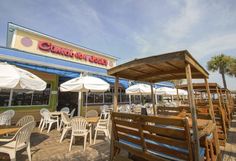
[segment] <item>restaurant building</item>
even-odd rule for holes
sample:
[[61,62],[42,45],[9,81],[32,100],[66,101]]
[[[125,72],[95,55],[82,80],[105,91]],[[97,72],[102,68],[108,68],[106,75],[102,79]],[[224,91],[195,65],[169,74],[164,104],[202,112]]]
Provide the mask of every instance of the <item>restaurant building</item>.
[[[8,106],[9,102],[10,90],[6,89],[1,89],[0,94],[0,111],[12,108],[19,111],[18,113],[29,113],[34,115],[39,114],[39,109],[44,107],[54,111],[66,106],[71,108],[69,109],[77,108],[78,97],[78,93],[73,93],[69,92],[63,93],[59,91],[59,85],[68,80],[75,77],[79,77],[81,73],[95,76],[105,80],[106,81],[111,84],[111,90],[104,93],[90,93],[88,97],[88,102],[89,108],[96,108],[103,104],[112,104],[114,78],[107,75],[107,70],[117,65],[117,58],[111,55],[106,54],[93,50],[65,41],[50,36],[12,23],[8,23],[7,34],[6,47],[0,47],[0,61],[9,63],[25,69],[35,74],[47,82],[47,88],[43,91],[34,91],[14,90],[10,107]],[[120,79],[119,93],[120,91],[119,100],[120,103],[128,103],[129,97],[125,94],[125,90],[129,85],[129,81]],[[166,82],[158,85],[163,86],[171,86],[171,84]],[[84,95],[81,101],[81,110],[83,105]]]

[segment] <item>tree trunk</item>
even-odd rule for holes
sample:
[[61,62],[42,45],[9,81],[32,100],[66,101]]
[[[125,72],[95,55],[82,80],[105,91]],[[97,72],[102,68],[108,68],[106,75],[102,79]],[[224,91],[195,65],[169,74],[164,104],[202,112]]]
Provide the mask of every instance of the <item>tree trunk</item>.
[[223,82],[224,88],[227,89],[226,79],[225,78],[225,74],[223,73],[221,73]]

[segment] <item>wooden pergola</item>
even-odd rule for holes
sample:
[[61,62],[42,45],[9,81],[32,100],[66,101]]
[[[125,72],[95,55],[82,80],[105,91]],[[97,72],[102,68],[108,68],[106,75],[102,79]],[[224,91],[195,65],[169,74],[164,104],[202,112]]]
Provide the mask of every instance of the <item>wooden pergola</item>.
[[[204,79],[207,88],[209,91],[208,78],[208,73],[191,55],[187,50],[178,51],[149,57],[134,60],[117,66],[108,70],[108,75],[114,76],[116,78],[115,82],[114,105],[114,110],[116,113],[117,109],[118,90],[119,78],[124,78],[126,79],[150,83],[152,92],[153,108],[155,105],[153,90],[153,83],[164,81],[182,79],[187,79],[189,99],[189,103],[191,111],[193,128],[194,146],[195,160],[199,160],[200,153],[199,149],[200,145],[199,142],[196,110],[192,83],[192,79]],[[157,113],[154,107],[154,114]]]
[[[203,83],[192,83],[193,89],[197,92],[203,92],[207,93],[208,98],[208,102],[210,109],[210,114],[213,121],[214,123],[215,121],[215,116],[214,112],[213,105],[211,98],[211,96],[212,90],[216,90],[216,86],[218,88],[220,87],[215,83],[207,83],[209,84]],[[179,89],[188,90],[188,86],[187,84],[184,84],[176,86],[177,90]]]

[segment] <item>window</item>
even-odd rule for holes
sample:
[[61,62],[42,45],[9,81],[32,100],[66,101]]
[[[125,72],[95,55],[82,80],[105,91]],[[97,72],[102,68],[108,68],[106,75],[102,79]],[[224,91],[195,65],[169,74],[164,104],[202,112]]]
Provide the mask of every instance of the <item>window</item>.
[[6,89],[0,89],[0,106],[8,106],[9,99],[10,95],[10,90]]
[[43,91],[34,91],[33,96],[32,105],[47,105],[49,104],[49,100],[50,96],[51,88],[50,84],[47,84],[47,86],[45,90]]
[[10,100],[10,94],[11,90],[9,89],[1,89],[0,92],[0,106],[8,106],[8,101],[11,100],[11,106],[22,106],[41,105],[48,105],[50,96],[51,86],[50,84],[47,84],[47,86],[45,90],[43,91],[32,91],[20,89],[16,89],[12,90],[12,97]]
[[[112,104],[113,102],[114,89],[112,88],[111,87],[110,91],[102,93],[93,93],[89,92],[87,98],[87,103],[88,105],[97,104]],[[129,96],[125,94],[125,90],[123,89],[119,89],[118,98],[119,103],[128,103],[129,101]],[[86,93],[83,93],[83,104],[86,105]]]

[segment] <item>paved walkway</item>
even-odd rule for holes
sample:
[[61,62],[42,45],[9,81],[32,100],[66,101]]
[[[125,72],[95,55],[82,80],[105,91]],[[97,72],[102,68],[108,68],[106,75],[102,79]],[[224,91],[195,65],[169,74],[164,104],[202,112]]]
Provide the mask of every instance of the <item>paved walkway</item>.
[[231,127],[228,132],[228,139],[225,147],[223,148],[222,146],[222,149],[223,161],[236,161],[236,115],[234,115],[232,123],[231,122]]
[[[78,138],[75,145],[72,145],[72,149],[70,153],[69,150],[68,152],[70,139],[69,137],[65,138],[62,143],[59,143],[60,135],[60,134],[57,130],[53,130],[48,134],[44,132],[40,134],[37,127],[32,135],[31,141],[31,145],[32,161],[105,161],[109,160],[109,154],[110,150],[109,146],[109,142],[104,140],[104,135],[101,134],[98,138],[97,141],[95,145],[89,145],[88,141],[85,153],[83,150],[83,138]],[[17,155],[17,161],[25,161],[29,159],[25,150],[22,151],[22,152],[18,152]],[[6,161],[10,160],[8,155],[6,154],[0,153],[0,161]]]

